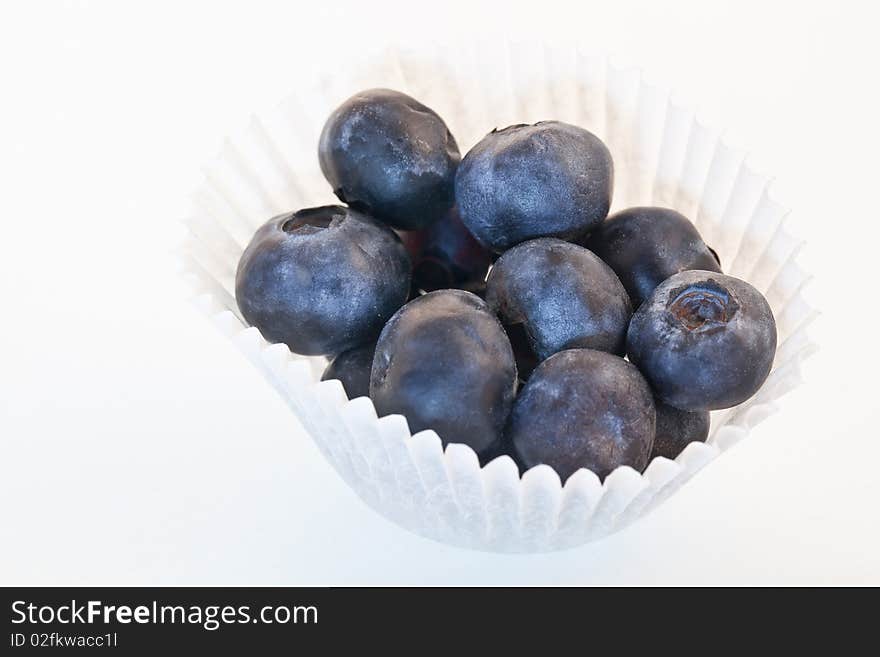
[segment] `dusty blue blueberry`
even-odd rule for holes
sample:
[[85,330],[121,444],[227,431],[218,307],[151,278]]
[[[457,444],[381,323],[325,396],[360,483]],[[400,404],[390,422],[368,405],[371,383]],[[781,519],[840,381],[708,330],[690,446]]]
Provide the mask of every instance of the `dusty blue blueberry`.
[[436,431],[444,443],[465,443],[484,459],[500,439],[515,393],[517,374],[511,347],[501,325],[482,300],[472,293],[458,290],[440,290],[423,295],[408,303],[391,318],[380,335],[373,363],[370,394],[379,415],[400,414],[405,415],[412,433],[430,428]]
[[761,386],[769,374],[775,354],[777,337],[775,321],[771,309],[762,294],[747,282],[715,272],[696,270],[676,274],[659,285],[633,316],[627,337],[628,357],[642,372],[662,402],[683,410],[711,410],[732,407],[751,397]]
[[611,203],[613,182],[613,165],[609,151],[597,137],[584,129],[557,121],[546,121],[531,125],[514,125],[488,134],[466,154],[456,174],[455,194],[462,220],[479,242],[498,253],[521,242],[538,237],[576,238],[592,230],[605,219]]
[[484,289],[486,274],[492,262],[492,254],[478,243],[462,223],[457,209],[453,207],[440,219],[427,228],[417,231],[399,231],[413,262],[413,287],[427,292],[447,288],[464,289],[475,292]]
[[628,295],[613,271],[601,259],[585,248],[554,238],[541,238],[522,243],[505,252],[494,265],[487,280],[486,300],[506,326],[521,324],[538,359],[543,360],[561,350],[575,348],[590,348],[622,355],[625,350],[626,333],[632,311]]
[[343,352],[334,358],[328,365],[322,375],[321,381],[336,379],[340,381],[349,399],[353,399],[358,397],[369,396],[369,389],[371,370],[375,349],[375,343],[370,343]]
[[647,465],[655,433],[655,408],[649,385],[634,366],[618,356],[593,350],[578,349],[559,352],[543,362],[536,368],[516,399],[505,434],[506,440],[512,447],[521,466],[527,469],[540,464],[550,465],[564,481],[580,468],[587,468],[603,479],[619,466],[627,465],[641,472]]
[[458,146],[443,120],[432,110],[405,94],[387,89],[372,89],[358,93],[347,100],[332,113],[322,131],[319,144],[319,160],[321,169],[337,197],[354,208],[362,210],[393,227],[408,230],[421,229],[441,218],[454,202],[454,177],[460,158]]
[[236,300],[245,320],[258,328],[269,342],[286,344],[295,353],[311,355],[334,355],[376,339],[385,322],[406,300],[409,291],[411,264],[403,244],[390,228],[357,211],[340,206],[324,206],[276,216],[258,229],[240,259],[236,275]]
[[719,261],[713,251],[705,244],[696,228],[686,217],[671,209],[656,207],[637,207],[624,210],[609,217],[582,243],[607,263],[615,272],[629,293],[634,308],[638,308],[660,283],[676,273],[688,270],[700,270],[721,272]]
[[651,458],[659,456],[674,460],[691,442],[705,442],[710,428],[710,413],[706,411],[684,411],[657,401],[655,405],[656,411],[656,429]]

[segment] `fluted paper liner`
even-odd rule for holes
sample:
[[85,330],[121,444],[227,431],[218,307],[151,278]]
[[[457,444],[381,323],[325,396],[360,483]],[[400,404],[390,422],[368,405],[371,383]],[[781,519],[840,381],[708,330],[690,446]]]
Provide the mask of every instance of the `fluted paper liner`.
[[[671,99],[669,91],[647,83],[638,70],[616,68],[600,57],[587,56],[574,49],[513,46],[493,49],[467,45],[432,54],[389,53],[355,73],[335,75],[312,88],[300,89],[271,111],[253,117],[245,131],[226,141],[220,155],[206,167],[204,182],[195,194],[185,251],[186,268],[195,284],[197,303],[275,387],[341,477],[376,511],[415,533],[456,545],[502,552],[546,551],[574,546],[602,537],[640,518],[683,485],[696,472],[746,436],[754,425],[777,410],[776,400],[801,383],[800,365],[813,348],[805,330],[815,314],[801,294],[808,277],[795,260],[800,244],[782,224],[788,212],[769,195],[769,178],[753,170],[740,153]],[[378,417],[369,398],[348,399],[339,381],[319,382],[326,360],[291,354],[284,345],[269,344],[241,318],[234,300],[234,276],[238,258],[256,228],[274,214],[335,201],[317,165],[317,142],[324,120],[340,102],[360,89],[383,86],[413,94],[444,117],[464,152],[492,128],[555,118],[591,129],[607,143],[615,162],[614,210],[635,205],[658,205],[676,208],[695,222],[705,239],[719,253],[725,272],[751,282],[766,295],[777,319],[779,343],[773,370],[760,392],[739,407],[714,413],[708,443],[691,443],[675,461],[656,457],[642,474],[621,466],[602,482],[590,471],[580,470],[563,485],[549,466],[534,467],[521,477],[509,457],[498,458],[481,469],[474,451],[463,445],[443,446],[433,430],[412,435],[403,416]]]

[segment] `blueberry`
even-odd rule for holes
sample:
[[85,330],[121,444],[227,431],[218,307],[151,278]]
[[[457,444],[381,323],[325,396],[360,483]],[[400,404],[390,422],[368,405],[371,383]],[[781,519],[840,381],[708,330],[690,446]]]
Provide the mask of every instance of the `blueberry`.
[[379,337],[373,364],[370,394],[379,415],[400,414],[405,415],[412,433],[430,428],[436,431],[444,443],[465,443],[484,459],[500,440],[505,422],[514,398],[517,374],[510,344],[499,322],[480,298],[466,291],[441,290],[426,294],[408,303],[391,318]]
[[635,207],[613,214],[582,243],[606,262],[617,274],[630,296],[634,308],[638,308],[659,284],[674,274],[687,270],[701,270],[721,272],[719,261],[715,252],[707,247],[696,228],[686,217],[671,209],[656,207]]
[[321,377],[322,381],[338,379],[342,384],[347,396],[352,399],[369,395],[369,389],[371,370],[375,349],[375,343],[370,343],[344,352],[335,357],[328,365]]
[[429,291],[447,288],[456,288],[474,291],[483,288],[486,274],[492,262],[492,254],[477,242],[462,223],[456,208],[452,208],[445,216],[427,228],[420,231],[402,231],[400,235],[413,261],[413,286],[420,290]]
[[774,317],[766,300],[754,287],[736,278],[709,271],[687,271],[675,275],[660,284],[634,315],[630,325],[627,341],[629,359],[640,369],[662,401],[679,409],[692,411],[728,408],[746,400],[758,390],[769,374],[775,353],[777,336]]
[[554,238],[543,238],[524,242],[505,252],[494,265],[488,277],[486,301],[500,316],[505,325],[522,324],[534,352],[540,361],[561,350],[575,348],[588,348],[620,354],[624,353],[627,328],[632,312],[628,295],[612,270],[595,255],[585,248]]
[[454,202],[454,177],[460,158],[458,146],[443,120],[432,110],[405,94],[387,89],[372,89],[356,94],[347,100],[331,114],[322,131],[319,144],[319,160],[322,171],[339,199],[353,207],[363,211],[395,228],[413,230],[425,227],[442,217]]
[[240,259],[236,275],[236,299],[245,321],[258,328],[269,342],[286,344],[295,353],[311,355],[334,355],[374,340],[387,319],[405,302],[409,289],[411,265],[405,248],[392,230],[360,212],[340,206],[324,206],[276,216],[258,229]]
[[531,125],[515,125],[490,133],[471,149],[462,161],[455,179],[455,196],[464,223],[480,243],[499,253],[521,242],[538,237],[558,237],[564,239],[579,237],[599,225],[606,216],[611,203],[613,180],[613,166],[609,150],[596,136],[583,129],[557,121],[546,121]]
[[627,465],[641,472],[647,465],[655,433],[655,410],[650,388],[636,368],[622,358],[603,352],[585,349],[561,351],[540,364],[517,397],[505,434],[523,467],[529,468],[539,464],[550,465],[564,481],[580,468],[587,468],[603,479],[618,466]]
[[657,401],[655,405],[656,413],[656,429],[651,458],[659,456],[674,460],[691,442],[705,442],[710,428],[710,415],[708,411],[683,411]]

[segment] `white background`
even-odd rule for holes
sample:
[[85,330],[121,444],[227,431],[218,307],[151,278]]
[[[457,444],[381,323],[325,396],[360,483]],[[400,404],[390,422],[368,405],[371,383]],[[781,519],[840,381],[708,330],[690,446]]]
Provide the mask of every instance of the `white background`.
[[[880,432],[876,427],[878,365],[877,263],[880,93],[877,86],[878,15],[863,2],[491,2],[335,2],[318,3],[4,2],[0,14],[0,565],[1,584],[245,584],[466,583],[880,584]],[[639,65],[681,92],[754,154],[753,162],[777,176],[776,196],[793,209],[789,229],[808,241],[800,262],[816,276],[809,297],[824,313],[811,332],[822,349],[806,366],[807,383],[783,400],[781,410],[649,517],[613,538],[560,554],[501,557],[442,546],[404,532],[367,509],[328,468],[281,402],[241,355],[185,301],[173,256],[188,195],[226,134],[243,126],[251,112],[290,94],[304,78],[331,72],[390,44],[505,39],[569,40]]]

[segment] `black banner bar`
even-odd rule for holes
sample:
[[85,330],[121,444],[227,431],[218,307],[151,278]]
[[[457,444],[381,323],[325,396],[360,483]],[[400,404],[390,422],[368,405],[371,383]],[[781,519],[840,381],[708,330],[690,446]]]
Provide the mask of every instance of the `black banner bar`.
[[410,645],[417,652],[444,644],[466,654],[474,639],[488,640],[496,651],[503,643],[520,646],[531,641],[549,650],[586,648],[599,639],[630,648],[640,641],[649,647],[664,636],[675,636],[713,627],[730,639],[730,617],[721,609],[739,609],[735,625],[748,629],[749,635],[786,631],[778,610],[784,608],[797,620],[790,629],[811,628],[807,618],[822,609],[821,624],[828,625],[830,613],[801,592],[770,592],[686,590],[535,588],[502,589],[424,588],[8,588],[2,589],[4,633],[0,640],[0,654],[13,655],[49,649],[130,654],[205,654],[216,649],[222,654],[291,654],[305,649],[306,654],[328,654],[328,650],[358,647],[367,652]]
[[286,647],[296,649],[342,647],[354,637],[400,639],[403,635],[419,632],[427,642],[444,633],[483,633],[521,622],[531,627],[565,625],[577,627],[590,605],[602,606],[597,592],[565,592],[561,589],[523,589],[325,588],[10,588],[2,590],[5,634],[0,641],[0,653],[13,655],[45,648],[113,651],[117,654],[156,654],[160,651],[206,650],[242,651]]

